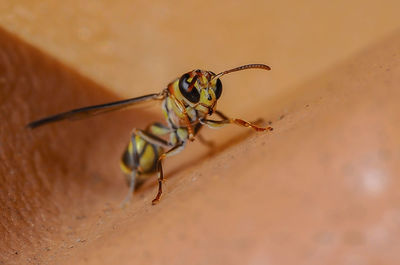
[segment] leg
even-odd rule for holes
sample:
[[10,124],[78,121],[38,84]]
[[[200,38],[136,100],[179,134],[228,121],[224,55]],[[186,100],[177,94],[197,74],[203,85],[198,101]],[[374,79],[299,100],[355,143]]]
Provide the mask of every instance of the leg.
[[152,202],[153,205],[157,204],[159,202],[162,192],[162,183],[164,179],[163,171],[162,166],[162,160],[167,157],[174,155],[180,152],[184,147],[184,143],[180,143],[161,155],[158,159],[157,163],[158,179],[158,192],[155,198]]
[[[158,146],[171,146],[168,142],[161,138],[155,135],[150,132],[146,132],[135,128],[132,131],[130,141],[128,146],[122,158],[121,163],[121,168],[123,172],[127,175],[127,180],[129,187],[129,192],[122,204],[124,206],[130,201],[133,193],[135,189],[138,185],[143,183],[137,183],[137,178],[141,172],[143,174],[143,169],[140,164],[140,159],[146,145],[150,144]],[[145,143],[142,150],[138,150],[138,141],[144,141]],[[158,158],[158,154],[156,154],[155,160],[156,162]]]
[[171,133],[172,131],[172,129],[165,125],[161,123],[157,122],[152,124],[146,128],[146,132],[147,132],[154,135],[159,136],[163,136]]
[[170,95],[175,104],[179,109],[182,113],[185,121],[186,127],[188,131],[188,138],[190,141],[194,141],[194,129],[189,119],[186,108],[183,103],[179,100],[173,95]]
[[[250,122],[249,123],[253,125],[259,125],[266,122],[264,120],[263,118],[258,118],[257,120]],[[217,111],[214,112],[223,119],[229,119],[228,117],[221,112],[217,110]],[[264,129],[271,131],[274,130],[272,129],[274,128],[268,127]],[[269,121],[267,124],[270,125],[273,123]]]
[[135,169],[130,173],[129,186],[129,191],[127,195],[120,206],[124,207],[131,201],[132,195],[135,189],[135,185],[136,177],[138,173],[136,169]]
[[249,127],[257,131],[272,131],[273,129],[273,128],[269,126],[264,128],[265,127],[260,127],[252,123],[245,121],[241,119],[233,119],[233,122],[238,125],[246,127]]
[[154,145],[160,146],[164,148],[167,148],[172,146],[172,144],[165,140],[150,132],[139,130],[135,128],[135,129],[132,130],[132,134],[138,135],[139,136],[147,142]]
[[130,143],[129,144],[127,149],[122,158],[121,165],[122,168],[124,172],[129,174],[128,185],[129,183],[129,191],[126,197],[122,203],[122,207],[123,207],[131,200],[133,192],[134,192],[135,188],[136,177],[138,174],[139,159],[140,159],[136,146],[136,135],[135,130],[134,130],[131,135]]
[[227,124],[235,124],[240,126],[247,127],[254,129],[256,131],[271,131],[274,129],[273,128],[269,126],[264,128],[265,127],[260,127],[252,123],[245,121],[241,119],[235,119],[229,118],[223,114],[219,111],[214,112],[223,119],[221,120],[204,120],[200,121],[204,124],[205,124],[211,128],[216,128],[221,127]]

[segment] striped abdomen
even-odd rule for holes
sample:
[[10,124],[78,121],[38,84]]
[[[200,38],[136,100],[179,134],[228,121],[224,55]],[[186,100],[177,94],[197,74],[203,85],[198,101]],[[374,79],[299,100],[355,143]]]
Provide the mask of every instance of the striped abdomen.
[[130,142],[124,152],[121,159],[120,164],[121,170],[125,173],[128,184],[130,179],[130,175],[135,169],[136,173],[136,183],[135,188],[139,187],[148,176],[142,176],[147,173],[151,173],[156,171],[156,164],[159,157],[163,152],[163,150],[161,147],[151,144],[147,142],[137,134],[134,138],[134,143]]

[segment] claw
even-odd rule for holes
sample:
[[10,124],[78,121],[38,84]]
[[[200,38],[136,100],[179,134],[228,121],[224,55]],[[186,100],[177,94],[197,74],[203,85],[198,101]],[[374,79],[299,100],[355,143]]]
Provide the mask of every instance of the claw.
[[152,200],[152,205],[154,205],[158,204],[160,200],[158,199],[160,198],[154,198],[156,199]]

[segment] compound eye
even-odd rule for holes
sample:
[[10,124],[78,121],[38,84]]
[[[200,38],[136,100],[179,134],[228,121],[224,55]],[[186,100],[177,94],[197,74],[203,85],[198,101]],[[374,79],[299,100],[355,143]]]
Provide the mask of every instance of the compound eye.
[[218,80],[217,78],[216,87],[214,91],[217,99],[219,99],[220,95],[221,97],[222,91],[222,83],[219,78]]
[[[193,86],[190,92],[189,89],[190,83],[187,81],[190,76],[189,74],[185,74],[180,78],[179,83],[179,89],[182,95],[188,100],[193,103],[195,103],[199,102],[200,98],[200,95],[196,88]],[[192,81],[197,79],[196,76],[192,79]]]

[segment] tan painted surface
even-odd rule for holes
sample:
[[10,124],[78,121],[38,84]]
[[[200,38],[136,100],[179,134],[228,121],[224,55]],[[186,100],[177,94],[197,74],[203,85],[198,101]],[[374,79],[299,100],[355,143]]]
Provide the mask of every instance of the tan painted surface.
[[[400,216],[399,193],[400,151],[399,128],[400,39],[397,1],[312,2],[181,3],[112,1],[69,1],[65,3],[46,1],[1,1],[0,6],[0,25],[45,52],[40,52],[5,32],[0,31],[0,212],[0,264],[398,264]],[[150,204],[157,188],[150,183],[141,190],[127,208],[121,209],[119,205],[127,190],[118,167],[118,160],[132,127],[144,127],[158,109],[140,109],[107,115],[80,122],[59,124],[28,132],[23,126],[33,119],[75,107],[117,99],[110,91],[125,96],[134,96],[158,90],[182,72],[200,67],[216,71],[248,62],[264,62],[274,67],[271,72],[238,73],[225,78],[221,109],[249,120],[260,117],[273,121],[274,133],[249,135],[245,129],[224,129],[208,135],[227,143],[212,156],[206,156],[207,150],[196,143],[166,163],[168,180],[161,203],[153,208]],[[77,74],[75,70],[95,80],[98,85]],[[71,69],[51,59],[50,55],[68,65]]]

